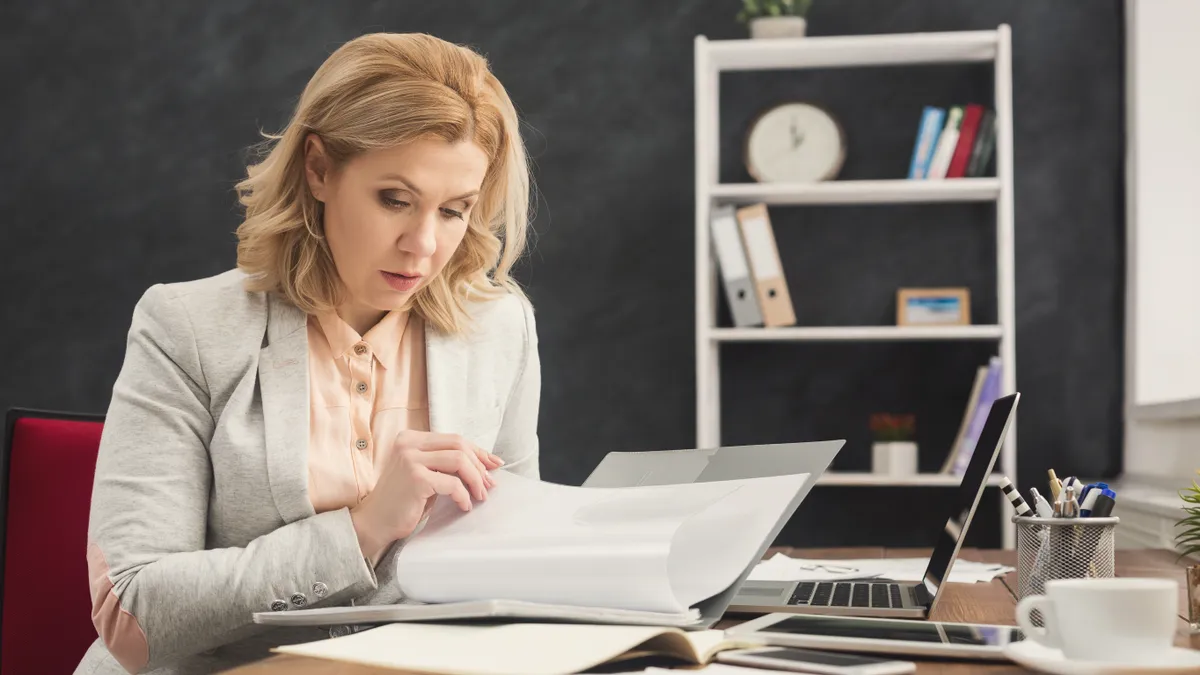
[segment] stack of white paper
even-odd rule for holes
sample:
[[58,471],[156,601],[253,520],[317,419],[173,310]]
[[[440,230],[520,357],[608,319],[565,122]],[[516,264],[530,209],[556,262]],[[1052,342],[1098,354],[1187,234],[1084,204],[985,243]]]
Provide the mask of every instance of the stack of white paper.
[[491,599],[669,613],[680,613],[728,588],[753,561],[776,523],[804,485],[808,474],[689,484],[614,488],[582,488],[537,481],[502,471],[494,473],[497,485],[467,514],[448,500],[439,500],[422,530],[407,542],[397,558],[397,578],[405,597],[423,603],[447,603]]
[[[749,580],[776,581],[835,581],[844,579],[875,578],[896,581],[918,581],[922,579],[929,561],[925,558],[902,558],[850,559],[844,560],[791,558],[783,554],[776,555],[758,564],[749,576]],[[988,582],[999,576],[1015,571],[1013,567],[1000,564],[982,563],[957,559],[953,564],[948,581],[962,583]]]

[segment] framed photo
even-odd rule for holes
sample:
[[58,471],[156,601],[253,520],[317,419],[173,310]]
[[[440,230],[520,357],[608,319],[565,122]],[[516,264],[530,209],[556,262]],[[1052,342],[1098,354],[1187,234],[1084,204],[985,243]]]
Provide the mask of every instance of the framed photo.
[[969,292],[967,288],[901,288],[897,295],[897,324],[904,326],[970,325],[970,309]]

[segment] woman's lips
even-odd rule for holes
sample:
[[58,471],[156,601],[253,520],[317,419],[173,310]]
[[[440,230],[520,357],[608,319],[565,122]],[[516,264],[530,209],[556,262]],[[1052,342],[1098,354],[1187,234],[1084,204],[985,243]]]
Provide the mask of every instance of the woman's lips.
[[420,275],[408,275],[389,272],[385,271],[380,271],[386,283],[393,289],[400,292],[405,292],[413,290],[420,282],[422,278]]

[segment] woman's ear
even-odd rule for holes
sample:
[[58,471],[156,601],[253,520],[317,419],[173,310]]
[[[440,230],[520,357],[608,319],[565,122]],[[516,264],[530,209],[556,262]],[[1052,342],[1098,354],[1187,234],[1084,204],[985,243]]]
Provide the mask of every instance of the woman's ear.
[[310,191],[318,201],[324,202],[329,174],[329,161],[322,141],[318,135],[310,132],[305,139],[304,151],[305,161],[304,160],[306,178]]

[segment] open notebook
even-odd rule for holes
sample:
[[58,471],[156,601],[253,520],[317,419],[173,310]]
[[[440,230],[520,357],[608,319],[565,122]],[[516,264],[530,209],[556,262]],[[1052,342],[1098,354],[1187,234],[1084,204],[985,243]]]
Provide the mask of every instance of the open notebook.
[[396,575],[408,604],[323,608],[254,614],[255,622],[270,625],[325,625],[497,617],[694,627],[702,620],[696,606],[728,589],[749,570],[799,503],[808,473],[703,483],[612,488],[589,488],[558,485],[497,470],[489,498],[465,514],[448,500],[439,500],[422,529],[397,553]]
[[676,663],[699,665],[709,663],[718,652],[729,649],[758,646],[762,643],[751,638],[728,638],[720,630],[686,631],[674,628],[605,625],[514,623],[494,626],[476,626],[429,624],[391,624],[344,637],[275,648],[276,652],[319,658],[415,673],[446,675],[558,675],[580,672],[602,664],[619,662],[641,657],[662,657]]

